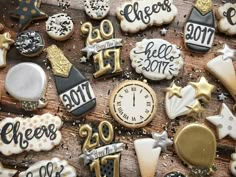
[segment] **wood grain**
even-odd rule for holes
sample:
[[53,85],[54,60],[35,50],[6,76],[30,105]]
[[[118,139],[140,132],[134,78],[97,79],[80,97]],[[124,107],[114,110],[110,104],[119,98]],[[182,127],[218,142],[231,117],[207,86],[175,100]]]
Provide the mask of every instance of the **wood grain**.
[[[172,138],[175,130],[179,127],[188,123],[196,121],[207,124],[216,134],[215,127],[204,120],[208,116],[218,114],[221,103],[217,98],[217,90],[213,95],[212,100],[205,106],[206,110],[199,118],[195,119],[187,117],[182,117],[173,122],[168,119],[165,112],[164,103],[164,88],[168,87],[172,81],[164,81],[154,82],[148,81],[149,85],[155,90],[158,98],[158,110],[154,119],[149,125],[142,129],[138,130],[125,129],[115,122],[109,113],[108,102],[109,94],[112,89],[123,80],[128,79],[136,79],[143,80],[144,78],[136,73],[131,67],[129,57],[129,50],[134,47],[136,42],[140,41],[144,38],[162,38],[182,47],[182,53],[185,60],[185,64],[179,76],[175,80],[180,86],[184,86],[190,81],[196,81],[200,76],[204,76],[221,91],[228,93],[220,83],[204,69],[207,62],[216,56],[216,52],[225,43],[229,44],[232,48],[236,48],[236,37],[229,37],[217,32],[212,50],[204,55],[200,55],[192,54],[184,48],[182,33],[184,24],[193,4],[193,0],[174,0],[179,11],[178,15],[171,25],[165,26],[169,29],[166,37],[160,36],[160,28],[153,27],[134,35],[128,35],[120,31],[119,23],[114,15],[116,7],[120,5],[122,1],[118,0],[111,0],[112,4],[112,8],[108,19],[112,20],[115,30],[116,38],[123,38],[122,59],[122,66],[124,73],[120,76],[104,79],[95,80],[92,75],[94,71],[92,63],[82,64],[78,61],[81,56],[80,49],[84,47],[84,39],[80,33],[81,22],[90,21],[95,25],[100,22],[91,20],[86,16],[83,10],[82,0],[71,0],[71,9],[64,11],[72,17],[75,24],[75,32],[72,38],[65,42],[57,42],[49,38],[45,31],[45,21],[38,21],[29,27],[40,32],[43,36],[46,42],[46,46],[55,44],[59,46],[74,65],[89,79],[97,97],[97,106],[91,113],[81,118],[77,118],[72,116],[66,112],[57,95],[50,66],[45,53],[33,59],[26,58],[19,55],[13,46],[9,52],[7,60],[8,64],[6,68],[0,70],[0,86],[2,90],[2,97],[0,119],[8,116],[12,117],[24,115],[25,116],[30,116],[34,114],[42,114],[48,112],[58,115],[63,119],[64,125],[62,129],[63,139],[62,143],[51,151],[47,152],[29,152],[7,157],[0,155],[0,161],[6,166],[11,168],[24,169],[29,165],[40,160],[55,157],[66,159],[76,167],[79,177],[89,177],[89,169],[79,162],[79,156],[81,153],[81,146],[82,140],[78,135],[78,131],[81,124],[86,123],[91,123],[96,124],[103,120],[107,120],[112,123],[116,131],[116,139],[126,144],[126,149],[122,152],[121,165],[121,177],[140,177],[138,164],[134,149],[133,142],[136,138],[148,137],[151,132],[162,131],[165,127]],[[48,76],[49,82],[46,96],[49,102],[46,108],[30,113],[24,112],[16,101],[8,95],[4,89],[4,81],[7,71],[16,63],[31,61],[38,64],[44,68]],[[211,176],[215,177],[226,177],[230,176],[229,168],[230,156],[234,150],[236,142],[229,137],[217,141],[217,157],[215,163],[218,171]],[[156,177],[162,177],[167,171],[176,170],[188,174],[188,169],[184,166],[176,155],[172,146],[169,154],[162,154],[158,164]],[[13,10],[17,7],[17,0],[10,1],[6,0],[0,0],[0,22],[5,25],[5,31],[10,31],[15,38],[17,29],[17,21],[9,17],[9,12]],[[42,4],[41,9],[50,16],[63,10],[57,6],[57,0],[44,0],[52,5]],[[234,101],[229,95],[225,102],[231,109]],[[214,6],[215,10],[222,3],[220,0],[214,0]]]

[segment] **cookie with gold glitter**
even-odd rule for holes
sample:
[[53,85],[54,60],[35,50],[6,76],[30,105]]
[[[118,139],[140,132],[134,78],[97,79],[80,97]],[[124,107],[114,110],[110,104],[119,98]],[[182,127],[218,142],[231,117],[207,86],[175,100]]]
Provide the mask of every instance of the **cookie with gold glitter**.
[[16,10],[11,13],[11,16],[15,18],[19,19],[19,30],[23,30],[27,28],[31,22],[35,20],[46,19],[47,17],[47,15],[39,9],[41,2],[41,0],[19,0],[19,5],[16,9]]
[[190,50],[191,51],[199,53],[204,53],[208,52],[211,48],[214,40],[215,30],[215,21],[214,14],[212,8],[212,1],[210,0],[196,0],[195,6],[193,7],[188,19],[185,25],[184,34],[184,40],[186,48]]
[[[7,52],[10,48],[10,45],[14,43],[14,41],[15,40],[11,39],[11,36],[9,32],[4,32],[6,33],[0,34],[0,68],[5,67],[6,65],[6,60]],[[1,23],[0,26],[0,31],[3,30],[4,27]]]
[[215,88],[216,87],[210,84],[209,84],[207,80],[203,77],[202,76],[199,82],[190,82],[187,86],[183,87],[184,88],[178,86],[173,83],[170,87],[166,89],[167,93],[166,94],[165,102],[166,108],[166,112],[168,116],[170,119],[174,119],[180,116],[187,115],[195,116],[203,111],[204,111],[200,101],[202,101],[206,103],[211,99],[211,95]]
[[183,162],[187,164],[190,169],[191,173],[192,176],[203,177],[209,175],[212,170],[212,169],[216,154],[216,139],[214,134],[207,126],[200,124],[195,123],[191,123],[179,129],[176,133],[174,137],[174,144],[176,152],[179,157]]

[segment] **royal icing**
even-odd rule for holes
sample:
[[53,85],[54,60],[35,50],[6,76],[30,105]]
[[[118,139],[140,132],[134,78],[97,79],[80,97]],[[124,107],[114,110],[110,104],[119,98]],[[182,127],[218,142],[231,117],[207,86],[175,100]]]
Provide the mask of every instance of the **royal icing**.
[[72,20],[70,16],[67,14],[63,13],[59,13],[52,16],[50,16],[46,22],[46,31],[50,37],[51,37],[56,40],[65,40],[69,38],[72,34],[74,29],[74,25]]
[[178,11],[175,5],[173,4],[173,0],[155,0],[157,1],[149,0],[144,0],[140,1],[134,0],[132,1],[123,3],[121,7],[117,9],[117,16],[120,21],[120,25],[122,30],[125,32],[135,33],[141,30],[143,30],[151,26],[159,26],[163,24],[167,24],[174,20],[175,16],[177,15]]
[[176,171],[172,171],[174,172],[170,172],[164,175],[164,177],[187,177],[185,175],[180,172]]
[[47,15],[39,9],[41,2],[41,0],[21,0],[20,2],[19,0],[19,5],[16,9],[16,10],[12,12],[11,16],[19,19],[19,29],[22,30],[26,29],[31,22],[35,20],[44,19],[48,18],[47,17]]
[[94,65],[96,72],[92,75],[96,78],[98,78],[106,75],[111,76],[111,75],[120,74],[122,71],[120,60],[120,49],[122,45],[122,39],[115,38],[113,39],[114,32],[114,28],[110,20],[104,20],[100,23],[100,27],[93,27],[93,26],[90,22],[86,22],[82,24],[81,29],[82,33],[87,36],[86,45],[87,46],[80,51],[85,52],[88,60],[93,55]]
[[131,50],[130,54],[130,58],[132,62],[132,67],[134,67],[137,73],[141,73],[147,78],[153,80],[172,79],[173,76],[177,76],[179,72],[183,65],[183,59],[181,56],[181,51],[174,45],[173,45],[166,41],[161,39],[144,39],[140,42],[136,43],[136,44],[135,48]]
[[86,14],[90,17],[94,19],[101,19],[105,17],[108,13],[110,9],[110,5],[109,1],[111,0],[84,0],[84,6]]
[[12,67],[8,72],[6,76],[5,83],[5,87],[8,93],[16,99],[20,101],[21,101],[22,108],[27,111],[31,111],[46,106],[46,101],[44,98],[47,86],[47,78],[46,74],[42,68],[38,65],[30,62],[23,62]]
[[209,121],[217,127],[217,128],[219,139],[223,139],[224,138],[228,135],[235,140],[236,140],[236,118],[225,104],[223,102],[221,110],[219,115],[212,116],[205,118]]
[[167,93],[166,92],[165,102],[166,112],[168,116],[170,119],[174,119],[180,116],[186,115],[195,116],[203,111],[204,111],[201,104],[200,100],[205,102],[207,103],[211,98],[211,94],[215,88],[213,85],[209,84],[205,78],[203,77],[202,76],[199,82],[190,82],[189,85],[185,86],[184,88],[177,86],[173,83],[170,87],[166,89]]
[[[93,128],[89,125],[87,124],[81,126],[79,132],[80,137],[85,138],[85,140],[82,146],[83,155],[82,153],[79,158],[84,160],[84,165],[88,165],[90,166],[91,176],[101,176],[112,177],[116,176],[119,177],[121,151],[123,150],[123,143],[115,143],[114,140],[114,131],[112,126],[108,121],[104,121],[99,124],[97,128]],[[88,141],[88,139],[94,138],[92,137],[96,137],[93,142]]]
[[15,44],[16,49],[23,55],[28,56],[33,56],[37,55],[43,51],[44,47],[44,41],[42,37],[39,33],[36,32],[31,30],[26,30],[28,31],[24,31],[19,34],[18,35]]
[[14,40],[11,39],[11,36],[9,32],[7,32],[3,34],[0,34],[0,68],[3,67],[7,66],[6,65],[6,60],[7,52],[10,48],[10,45],[14,43]]
[[67,161],[65,160],[61,160],[58,158],[54,158],[50,160],[43,160],[36,163],[29,167],[26,171],[22,171],[19,175],[19,177],[59,177],[76,177],[77,175],[75,168],[73,166],[69,165]]
[[225,3],[223,6],[219,7],[216,13],[218,20],[219,18],[218,28],[220,31],[229,35],[236,35],[236,3]]
[[95,107],[96,103],[96,100],[95,95],[91,86],[89,82],[69,61],[64,55],[62,51],[57,47],[57,46],[53,45],[47,48],[48,58],[51,63],[52,67],[53,75],[54,73],[55,82],[58,94],[63,104],[67,110],[69,112],[76,116],[80,116],[88,112]]
[[192,10],[186,23],[184,30],[184,39],[186,47],[190,50],[194,52],[204,53],[210,50],[212,46],[214,38],[215,32],[215,23],[214,14],[211,7],[211,0],[206,1],[202,0],[197,0],[195,6]]
[[206,67],[208,71],[218,79],[220,80],[220,81],[226,88],[230,93],[235,101],[236,101],[236,78],[234,66],[232,61],[236,59],[236,50],[229,48],[230,47],[226,44],[225,44],[223,49],[218,50],[218,52],[221,54],[208,62]]
[[12,118],[7,118],[3,119],[0,123],[1,136],[0,143],[0,152],[7,156],[14,154],[18,154],[24,151],[47,151],[52,149],[52,148],[60,143],[62,138],[61,134],[59,130],[62,126],[62,122],[60,118],[47,113],[42,115],[41,116],[37,115],[31,118],[24,118],[20,117]]
[[161,133],[154,133],[152,134],[152,138],[139,139],[134,141],[134,145],[139,164],[139,166],[141,173],[142,177],[154,177],[155,173],[156,173],[157,165],[161,151],[166,152],[167,150],[167,146],[169,146],[173,144],[173,142],[169,139],[166,131],[165,131]]

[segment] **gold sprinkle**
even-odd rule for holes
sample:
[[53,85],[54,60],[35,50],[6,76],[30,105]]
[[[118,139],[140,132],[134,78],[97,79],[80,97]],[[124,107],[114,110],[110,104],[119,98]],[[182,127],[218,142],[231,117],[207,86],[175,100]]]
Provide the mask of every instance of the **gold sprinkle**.
[[36,12],[36,10],[34,8],[32,11],[31,9],[31,14],[35,14]]

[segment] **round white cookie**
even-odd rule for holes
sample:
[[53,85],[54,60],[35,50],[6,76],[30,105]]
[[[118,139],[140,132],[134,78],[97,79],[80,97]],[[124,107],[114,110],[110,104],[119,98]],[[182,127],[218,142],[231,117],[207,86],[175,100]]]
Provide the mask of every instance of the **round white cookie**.
[[98,19],[96,20],[103,19],[106,15],[107,17],[108,11],[109,13],[110,7],[109,0],[84,0],[84,5],[85,11],[88,16],[93,19]]
[[52,16],[50,16],[46,22],[46,31],[49,36],[54,39],[59,41],[63,41],[68,39],[73,34],[74,30],[74,26],[73,22],[71,18],[68,14],[63,13],[59,13]]

